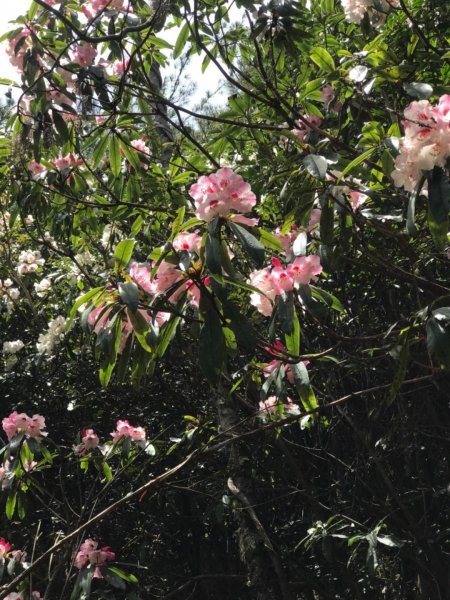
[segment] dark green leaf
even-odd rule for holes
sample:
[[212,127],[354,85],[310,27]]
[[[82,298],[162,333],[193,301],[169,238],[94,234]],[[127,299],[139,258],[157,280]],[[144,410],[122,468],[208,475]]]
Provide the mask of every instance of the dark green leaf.
[[243,227],[233,222],[229,222],[229,226],[232,231],[242,246],[245,252],[248,254],[255,264],[257,268],[261,268],[264,264],[265,254],[264,246],[249,232]]
[[220,317],[211,301],[207,299],[207,310],[205,315],[205,319],[200,332],[199,343],[199,356],[200,368],[202,372],[211,385],[217,384],[220,378],[222,365],[225,355],[225,344]]
[[115,135],[110,135],[109,142],[109,158],[111,170],[112,174],[116,177],[120,176],[121,168],[121,162],[120,145],[118,137]]

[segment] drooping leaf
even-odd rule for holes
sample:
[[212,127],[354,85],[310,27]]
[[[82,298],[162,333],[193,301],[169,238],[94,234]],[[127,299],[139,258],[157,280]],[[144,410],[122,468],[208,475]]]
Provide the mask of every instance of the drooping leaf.
[[313,62],[318,65],[321,70],[325,72],[333,72],[336,67],[333,59],[329,53],[325,48],[321,47],[316,47],[311,51],[310,57]]
[[225,342],[223,334],[221,320],[215,307],[208,300],[208,307],[205,315],[205,319],[200,331],[199,344],[199,356],[200,368],[203,374],[211,385],[215,385],[219,381],[223,362],[225,355]]
[[115,135],[110,135],[109,140],[109,158],[111,170],[112,174],[116,177],[120,176],[121,168],[121,164],[120,145],[118,137]]
[[229,226],[246,253],[248,254],[255,264],[257,268],[261,268],[264,264],[265,256],[265,251],[264,247],[258,239],[243,227],[235,223],[229,222]]
[[450,183],[447,175],[441,167],[435,167],[432,171],[428,173],[428,223],[433,240],[438,250],[442,250],[447,245],[448,218],[450,206]]

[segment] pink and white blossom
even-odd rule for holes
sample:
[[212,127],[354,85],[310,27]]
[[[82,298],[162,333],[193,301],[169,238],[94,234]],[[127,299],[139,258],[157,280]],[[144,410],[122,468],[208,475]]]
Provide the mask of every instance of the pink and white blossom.
[[18,413],[15,411],[2,420],[2,427],[6,434],[9,441],[12,439],[19,433],[23,433],[31,437],[36,438],[47,436],[47,432],[44,431],[45,427],[45,417],[36,414],[30,417],[25,413]]
[[195,213],[198,218],[208,222],[217,216],[224,217],[234,212],[241,213],[246,213],[250,211],[256,203],[256,196],[251,190],[250,185],[239,175],[235,173],[232,169],[225,167],[208,176],[201,176],[197,182],[190,187],[189,194],[194,199],[196,209]]
[[73,49],[71,51],[71,57],[73,61],[78,63],[80,66],[85,67],[90,66],[94,64],[97,53],[97,49],[92,45],[88,43],[82,44],[75,44]]

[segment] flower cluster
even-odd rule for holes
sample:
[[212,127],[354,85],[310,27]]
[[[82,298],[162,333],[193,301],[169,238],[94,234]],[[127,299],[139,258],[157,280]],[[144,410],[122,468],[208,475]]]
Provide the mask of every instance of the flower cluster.
[[292,290],[302,284],[309,284],[313,277],[317,276],[322,272],[322,268],[319,257],[315,255],[297,257],[294,261],[286,266],[283,266],[277,258],[272,258],[273,269],[268,267],[258,270],[252,272],[248,281],[252,286],[258,289],[261,293],[253,292],[250,297],[251,304],[256,307],[259,312],[265,316],[270,316],[272,312],[274,302],[276,297]]
[[80,66],[85,67],[93,65],[95,61],[97,55],[97,51],[95,47],[87,42],[83,44],[76,44],[71,52],[71,57],[74,62],[77,62]]
[[55,347],[64,337],[66,324],[66,320],[63,316],[59,316],[48,323],[48,330],[44,333],[40,333],[36,347],[39,354],[46,354],[51,356]]
[[20,296],[20,292],[18,288],[13,287],[13,282],[10,278],[3,280],[0,279],[0,299],[2,299],[6,306],[8,312],[11,312],[13,307],[13,302],[17,300]]
[[60,155],[59,157],[50,161],[53,166],[60,171],[70,168],[82,165],[83,164],[83,160],[76,157],[73,153],[70,153],[65,156]]
[[383,23],[385,19],[385,14],[389,11],[392,6],[396,6],[397,4],[396,0],[369,0],[341,0],[341,3],[344,10],[346,20],[352,23],[360,24],[366,13],[367,13],[373,25],[379,25]]
[[402,123],[406,134],[400,141],[400,152],[395,161],[395,169],[391,175],[397,188],[403,186],[406,191],[412,191],[422,176],[422,172],[432,170],[435,166],[444,167],[450,154],[450,95],[443,95],[439,100],[438,104],[434,106],[427,100],[416,101],[407,106],[404,112],[405,119]]
[[194,200],[196,209],[195,213],[198,218],[208,222],[217,216],[224,217],[234,212],[241,213],[248,213],[256,203],[256,196],[251,190],[250,184],[244,181],[242,177],[229,168],[225,167],[208,176],[201,176],[197,182],[190,187],[189,194]]
[[81,545],[77,554],[74,560],[74,566],[79,569],[85,568],[88,564],[96,566],[94,577],[101,578],[102,576],[98,568],[99,566],[103,566],[107,561],[111,561],[115,559],[115,553],[110,550],[110,547],[106,546],[98,549],[98,542],[93,540],[94,539],[87,538]]
[[322,118],[317,116],[307,115],[304,117],[304,121],[296,121],[296,125],[297,127],[291,130],[291,133],[296,136],[299,140],[303,141],[307,141],[309,139],[309,135],[312,130],[311,125],[314,127],[319,127],[322,122]]
[[19,433],[24,433],[33,438],[39,438],[47,435],[47,432],[43,431],[45,428],[45,418],[36,414],[30,417],[25,413],[18,413],[15,411],[2,420],[2,427],[6,434],[9,441],[12,439]]
[[97,435],[93,429],[85,429],[81,431],[81,443],[73,448],[75,453],[76,454],[82,456],[87,452],[95,448],[99,445],[99,439]]
[[145,430],[141,427],[134,427],[130,424],[128,420],[118,420],[116,424],[116,430],[111,433],[114,442],[117,442],[125,438],[128,438],[133,441],[138,442],[146,442],[146,434]]
[[21,350],[24,346],[24,345],[23,341],[19,340],[15,340],[17,341],[7,341],[3,343],[3,353],[8,354],[15,354]]
[[3,537],[0,537],[0,559],[4,559],[5,555],[11,550],[11,544],[4,539]]
[[19,256],[17,268],[17,272],[21,275],[29,273],[34,273],[39,267],[44,265],[45,261],[41,256],[40,251],[35,251],[28,249],[29,250],[22,251]]

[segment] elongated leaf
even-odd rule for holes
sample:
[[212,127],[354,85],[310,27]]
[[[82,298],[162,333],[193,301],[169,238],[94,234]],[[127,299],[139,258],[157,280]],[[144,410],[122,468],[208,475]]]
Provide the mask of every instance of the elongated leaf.
[[294,326],[294,312],[293,292],[288,292],[282,296],[278,296],[277,300],[278,318],[279,316],[280,326],[281,330],[286,334],[291,335],[293,334]]
[[14,493],[10,493],[6,502],[5,513],[8,520],[12,520],[15,511],[17,499],[17,492],[12,492]]
[[[138,152],[132,147],[124,140],[120,139],[119,141],[120,147],[124,155],[127,160],[135,170],[139,171],[141,167],[141,162],[138,155]],[[120,172],[120,166],[119,168],[119,174]]]
[[259,228],[258,231],[260,236],[259,241],[267,248],[278,251],[283,252],[284,250],[283,246],[280,240],[276,236],[262,228]]
[[352,161],[345,167],[340,176],[337,182],[338,183],[344,178],[346,174],[350,172],[356,167],[362,163],[367,159],[375,152],[375,148],[371,148],[364,152]]
[[115,263],[115,270],[124,269],[128,264],[130,262],[136,241],[131,239],[126,239],[120,241],[116,247],[114,255]]
[[174,60],[178,58],[181,54],[183,50],[189,36],[190,30],[189,24],[185,23],[181,29],[174,46],[173,55]]
[[183,206],[178,209],[176,217],[173,222],[172,227],[172,231],[171,233],[172,239],[180,232],[182,228],[185,229],[182,226],[185,213],[185,207]]
[[86,293],[76,300],[71,309],[69,315],[69,321],[66,326],[66,330],[69,330],[72,323],[76,315],[79,308],[84,304],[90,301],[93,302],[104,292],[104,288],[100,287],[96,287]]
[[310,384],[309,375],[306,367],[303,361],[295,364],[291,365],[291,370],[294,376],[294,381],[301,401],[303,406],[307,411],[316,409],[318,405],[314,392]]
[[325,72],[331,72],[335,70],[335,64],[333,59],[329,53],[325,48],[317,47],[312,50],[310,57],[313,62],[319,66],[319,68]]
[[199,344],[199,355],[200,369],[212,386],[219,382],[222,365],[225,355],[225,344],[220,317],[213,305],[209,305],[205,316],[205,320],[200,331]]
[[109,139],[109,159],[110,163],[111,171],[115,177],[119,177],[121,170],[121,164],[120,145],[119,140],[116,135],[111,135]]
[[312,297],[316,299],[334,310],[338,312],[344,312],[344,308],[342,304],[339,299],[329,292],[315,286],[311,285],[308,287],[310,288]]
[[243,227],[235,223],[229,222],[229,226],[232,231],[242,246],[244,250],[250,257],[258,268],[260,268],[264,265],[265,255],[264,247],[259,240],[258,240],[249,232]]
[[292,325],[292,329],[290,333],[285,333],[285,339],[286,347],[289,353],[294,356],[298,356],[300,353],[300,325],[298,317],[295,309],[293,313]]
[[433,240],[438,250],[442,250],[447,245],[448,217],[450,206],[450,183],[447,175],[441,167],[435,167],[432,172],[428,173],[428,223]]
[[119,577],[124,580],[134,584],[138,583],[138,579],[132,574],[127,573],[118,567],[114,566],[110,566],[106,568],[108,569],[108,570],[114,573]]
[[92,156],[93,159],[92,166],[93,169],[97,169],[100,163],[103,159],[108,145],[109,139],[109,134],[105,131],[101,136],[99,141],[94,150]]
[[156,333],[152,330],[151,326],[140,312],[134,312],[130,309],[127,308],[127,316],[133,328],[133,331],[141,347],[147,352],[151,353],[153,352],[152,343],[156,343],[157,339]]
[[211,274],[220,275],[222,271],[221,264],[221,251],[220,228],[220,223],[218,218],[214,218],[208,225],[205,249],[205,262]]

